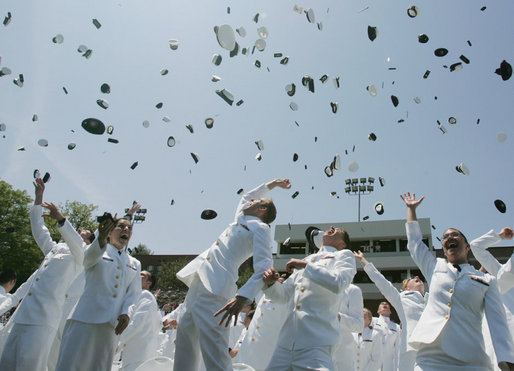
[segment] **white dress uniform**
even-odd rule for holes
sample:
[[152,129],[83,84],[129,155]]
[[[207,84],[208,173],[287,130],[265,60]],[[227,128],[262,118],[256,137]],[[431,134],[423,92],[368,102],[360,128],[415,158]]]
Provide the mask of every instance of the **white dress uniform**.
[[352,332],[358,333],[362,330],[364,325],[363,314],[363,297],[361,289],[357,285],[350,284],[342,296],[341,306],[339,311],[340,319],[340,329],[341,335],[338,342],[334,348],[333,353],[333,358],[337,371],[354,371],[354,361],[356,345]]
[[418,349],[415,369],[428,370],[491,370],[491,365],[484,349],[484,342],[481,329],[484,310],[489,326],[498,361],[514,362],[514,349],[495,277],[478,271],[468,264],[462,264],[455,267],[444,259],[434,257],[422,240],[422,235],[418,222],[406,222],[409,252],[429,283],[430,297],[424,312],[409,339],[409,344]]
[[[491,253],[486,250],[487,248],[502,240],[501,237],[492,230],[486,234],[472,241],[470,245],[473,254],[477,260],[489,273],[497,278],[498,285],[503,303],[505,308],[507,320],[511,334],[514,334],[514,274],[512,274],[512,256],[507,263],[502,265]],[[491,358],[494,366],[497,363],[488,327],[484,322],[484,338],[486,347],[486,351]]]
[[353,337],[355,342],[355,346],[354,350],[355,356],[353,362],[353,369],[357,371],[376,371],[381,369],[383,344],[382,343],[383,335],[382,331],[370,325],[370,326],[362,328],[360,333],[353,333]]
[[401,371],[413,371],[416,357],[416,350],[408,345],[408,337],[412,332],[422,314],[428,299],[428,292],[424,296],[418,291],[413,291],[407,290],[400,292],[380,273],[372,263],[368,263],[364,268],[364,270],[377,287],[382,294],[395,309],[402,325],[401,332],[401,338],[399,354],[399,365],[398,369]]
[[239,361],[243,363],[251,366],[257,371],[263,371],[268,364],[275,349],[281,328],[287,316],[292,309],[290,303],[281,304],[271,300],[263,295],[258,304],[253,318],[250,324],[246,335],[241,345],[238,353]]
[[122,371],[133,371],[145,361],[157,356],[157,349],[159,345],[159,333],[162,327],[162,318],[154,295],[149,290],[143,290],[140,295],[135,305],[130,307],[129,314],[131,320],[129,325],[119,337],[119,346],[122,352]]
[[320,370],[334,370],[332,352],[340,337],[340,325],[337,317],[343,293],[350,284],[356,272],[355,261],[353,254],[350,250],[346,249],[339,251],[331,246],[322,246],[318,253],[306,257],[307,264],[305,269],[296,270],[282,285],[278,282],[265,289],[265,294],[273,300],[280,303],[286,303],[292,298],[293,307],[286,320],[280,332],[278,343],[267,370],[301,369],[310,368]]
[[[174,359],[175,349],[175,344],[177,329],[170,329],[163,333],[159,333],[160,340],[160,344],[158,348],[158,355],[163,356]],[[175,319],[179,323],[180,323],[182,316],[185,312],[185,307],[182,302],[176,309],[172,311],[168,314],[163,317],[163,320],[170,319]]]
[[382,340],[383,348],[382,365],[381,367],[382,371],[394,371],[398,369],[400,348],[401,344],[401,327],[396,323],[390,320],[390,318],[381,315],[378,317],[373,317],[372,326],[383,332],[383,342]]
[[[101,248],[97,238],[93,243],[87,247],[84,258],[85,282],[84,291],[65,326],[56,370],[69,371],[86,371],[107,370],[111,368],[117,339],[114,330],[119,315],[128,313],[128,308],[136,302],[141,292],[140,262],[126,253],[126,248],[119,251],[114,246],[107,243],[105,247]],[[85,352],[84,348],[90,350]]]
[[0,370],[45,370],[47,362],[48,354],[60,320],[65,297],[65,293],[72,280],[77,276],[80,271],[84,255],[80,236],[66,219],[62,227],[57,227],[67,244],[52,241],[49,231],[44,225],[42,205],[34,205],[30,212],[30,218],[33,237],[44,254],[45,258],[36,272],[26,296],[16,311],[13,327],[7,340],[0,362]]
[[254,273],[246,283],[238,290],[237,295],[252,300],[263,287],[262,274],[272,266],[272,240],[270,226],[254,216],[243,215],[243,209],[253,199],[262,198],[269,190],[265,183],[243,196],[237,208],[234,221],[209,248],[176,274],[189,288],[185,303],[186,311],[178,325],[174,369],[179,371],[196,370],[200,363],[199,350],[200,348],[207,370],[228,370],[231,366],[231,359],[228,352],[229,328],[218,325],[220,318],[212,316],[216,311],[224,306],[228,300],[235,296],[237,289],[238,269],[241,264],[253,255],[253,265]]

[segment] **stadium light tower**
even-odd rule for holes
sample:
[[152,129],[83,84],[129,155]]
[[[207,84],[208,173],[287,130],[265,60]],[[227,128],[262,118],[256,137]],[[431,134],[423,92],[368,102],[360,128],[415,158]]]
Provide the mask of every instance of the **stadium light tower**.
[[374,190],[374,186],[373,186],[375,179],[371,177],[367,178],[349,178],[345,180],[346,187],[345,188],[345,193],[352,196],[358,195],[358,222],[362,221],[361,220],[360,213],[360,199],[361,195],[369,195]]

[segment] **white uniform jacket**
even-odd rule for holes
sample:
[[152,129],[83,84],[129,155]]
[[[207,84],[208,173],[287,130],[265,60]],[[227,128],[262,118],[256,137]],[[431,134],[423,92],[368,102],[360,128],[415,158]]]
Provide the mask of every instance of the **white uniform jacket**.
[[253,367],[257,370],[264,370],[269,363],[275,349],[280,332],[285,320],[291,309],[289,303],[283,304],[279,304],[271,300],[263,295],[258,304],[253,318],[248,328],[247,335],[242,343],[238,354],[240,362],[247,364]]
[[382,294],[386,299],[395,309],[402,325],[401,332],[401,336],[400,355],[405,352],[414,349],[406,343],[409,336],[415,327],[425,308],[425,304],[428,299],[428,292],[424,296],[418,291],[412,291],[408,290],[399,292],[394,285],[383,276],[372,263],[368,263],[364,268],[364,270],[377,287]]
[[361,371],[376,371],[380,369],[382,361],[382,354],[383,346],[382,342],[383,332],[371,326],[363,328],[360,333],[354,333],[353,335],[355,342],[355,346],[354,350],[355,354],[354,361],[354,370]]
[[154,295],[149,290],[143,290],[140,295],[135,305],[130,307],[128,314],[131,320],[128,326],[120,336],[119,341],[122,352],[122,363],[123,367],[134,363],[142,363],[147,360],[156,357],[159,344],[159,333],[162,327],[162,318]]
[[508,321],[512,332],[514,332],[514,272],[512,269],[512,257],[504,264],[499,263],[495,257],[489,252],[486,249],[490,246],[500,241],[502,239],[492,230],[486,234],[472,241],[470,245],[473,254],[478,261],[489,273],[497,278],[498,286],[500,290],[502,300],[506,309]]
[[65,293],[70,284],[81,270],[84,254],[82,240],[71,224],[66,220],[62,227],[58,226],[58,229],[66,243],[57,243],[52,240],[49,232],[44,224],[42,205],[34,205],[30,212],[30,218],[33,237],[45,256],[39,268],[34,274],[33,280],[24,299],[16,311],[15,323],[29,325],[46,325],[54,328],[58,327],[61,317],[62,309],[65,299]]
[[85,323],[97,324],[110,322],[115,327],[117,323],[117,319],[120,314],[128,314],[128,310],[131,305],[135,304],[141,292],[140,264],[138,260],[127,254],[126,248],[119,251],[113,246],[108,243],[101,249],[97,238],[93,243],[86,248],[84,259],[84,267],[86,279],[83,293],[69,318]]
[[363,297],[361,288],[351,283],[342,296],[341,305],[339,310],[340,324],[339,328],[341,335],[338,342],[333,351],[333,358],[338,370],[353,370],[353,360],[355,353],[356,344],[352,332],[358,333],[362,330],[364,325],[363,312]]
[[281,284],[277,282],[264,290],[267,297],[279,303],[287,303],[291,297],[294,304],[281,330],[279,337],[278,345],[289,350],[296,350],[308,347],[334,346],[338,341],[340,334],[340,325],[337,316],[340,306],[342,295],[351,282],[356,272],[355,259],[352,252],[347,249],[339,251],[330,246],[322,246],[318,253],[306,257],[307,264],[305,269],[297,270],[285,281]]
[[372,326],[377,329],[382,331],[383,335],[382,362],[382,371],[393,371],[398,369],[399,365],[399,359],[401,340],[401,335],[402,329],[398,324],[390,320],[390,318],[383,316],[373,317]]
[[238,278],[238,269],[241,264],[253,255],[253,265],[254,273],[251,277],[239,290],[237,295],[253,299],[263,287],[262,274],[268,269],[272,267],[272,249],[273,245],[270,226],[253,216],[245,216],[241,210],[253,199],[262,198],[270,189],[264,184],[242,196],[236,211],[235,220],[218,238],[211,246],[177,273],[177,277],[189,287],[197,273],[204,287],[210,292],[218,296],[229,299],[235,296],[237,289],[236,282]]
[[408,248],[413,259],[429,283],[430,298],[418,324],[410,336],[409,342],[414,348],[418,348],[421,344],[430,344],[440,337],[442,351],[454,358],[466,363],[476,365],[482,365],[487,358],[484,348],[484,342],[482,334],[482,318],[484,311],[491,331],[491,335],[498,361],[514,362],[514,347],[505,317],[505,311],[500,298],[496,280],[493,276],[478,271],[468,264],[460,265],[461,271],[444,259],[436,258],[422,241],[422,235],[418,222],[407,222],[406,226],[408,241]]

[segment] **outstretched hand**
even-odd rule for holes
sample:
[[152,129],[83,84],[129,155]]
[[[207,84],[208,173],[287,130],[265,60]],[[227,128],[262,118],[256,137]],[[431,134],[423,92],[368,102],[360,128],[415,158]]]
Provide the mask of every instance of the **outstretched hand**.
[[141,205],[136,201],[134,201],[131,208],[127,211],[127,215],[133,216],[135,212],[139,210],[141,207]]
[[[98,228],[99,235],[98,233],[98,239],[101,249],[105,246],[107,242],[107,238],[110,232],[114,229],[115,225],[113,220],[111,219],[107,219],[101,222]],[[117,215],[115,215],[115,220],[117,217]]]
[[262,277],[264,282],[265,282],[268,287],[272,286],[280,277],[279,278],[279,273],[277,272],[275,268],[270,268],[264,272]]
[[513,238],[513,230],[510,228],[503,228],[499,235],[502,240],[509,240]]
[[407,194],[400,195],[400,196],[405,203],[408,208],[414,208],[414,209],[424,200],[424,196],[423,196],[418,200],[416,200],[415,192],[414,194],[413,192],[412,197],[409,191]]
[[290,259],[286,264],[286,271],[287,273],[291,273],[295,270],[293,269],[303,269],[306,267],[307,263],[306,261],[298,259]]
[[234,327],[237,323],[237,317],[245,305],[247,304],[248,300],[246,297],[236,296],[229,301],[225,306],[220,309],[215,313],[214,312],[214,317],[218,317],[217,316],[222,313],[224,314],[219,322],[219,325],[222,325],[225,320],[225,327],[228,327],[233,315],[234,317]]
[[267,186],[270,190],[276,187],[279,187],[285,189],[289,189],[291,188],[291,184],[289,180],[290,179],[276,179],[267,183]]
[[353,252],[354,257],[360,262],[363,267],[369,263],[365,258],[363,253],[359,250],[358,252]]
[[42,179],[39,177],[40,178],[36,178],[33,184],[35,188],[35,200],[33,204],[38,205],[42,204],[44,191],[45,189],[45,185]]
[[46,213],[45,213],[41,216],[46,217],[48,217],[57,221],[60,221],[64,219],[64,217],[60,212],[58,208],[52,203],[43,203],[42,206],[50,212]]

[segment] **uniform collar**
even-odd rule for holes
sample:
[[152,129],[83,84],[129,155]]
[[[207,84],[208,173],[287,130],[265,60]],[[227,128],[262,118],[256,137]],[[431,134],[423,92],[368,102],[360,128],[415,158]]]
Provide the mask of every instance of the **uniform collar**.
[[380,315],[379,318],[380,319],[386,323],[387,323],[387,324],[391,322],[390,318],[382,315]]
[[124,249],[119,250],[114,246],[110,244],[108,244],[108,248],[112,251],[110,252],[114,254],[117,256],[121,256],[126,255],[127,249],[127,247],[122,248]]
[[7,293],[4,287],[0,285],[0,295],[6,295]]
[[320,253],[325,252],[331,253],[339,251],[335,248],[335,247],[327,245],[323,245],[319,250]]

